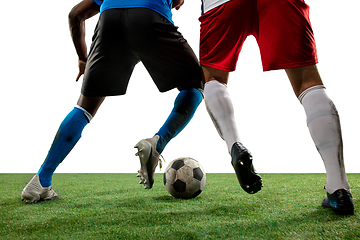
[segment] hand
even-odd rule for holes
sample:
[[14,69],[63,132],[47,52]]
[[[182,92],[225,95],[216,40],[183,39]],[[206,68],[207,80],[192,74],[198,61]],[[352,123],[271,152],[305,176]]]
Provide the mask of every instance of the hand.
[[184,4],[184,0],[173,0],[173,8],[176,8],[174,9],[179,10],[182,5]]
[[77,76],[76,81],[76,83],[79,79],[84,73],[86,65],[86,62],[83,61],[79,59],[78,62],[79,72]]

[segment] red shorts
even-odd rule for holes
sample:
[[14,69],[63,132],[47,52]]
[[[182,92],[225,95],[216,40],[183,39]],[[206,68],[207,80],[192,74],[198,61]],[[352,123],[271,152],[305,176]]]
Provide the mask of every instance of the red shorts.
[[291,68],[317,64],[317,52],[313,33],[309,17],[309,6],[302,0],[232,0],[221,5],[207,12],[198,19],[201,23],[200,44],[200,62],[202,65],[229,72],[235,70],[238,57],[244,42],[248,35],[252,35],[256,38],[260,51],[264,71]]

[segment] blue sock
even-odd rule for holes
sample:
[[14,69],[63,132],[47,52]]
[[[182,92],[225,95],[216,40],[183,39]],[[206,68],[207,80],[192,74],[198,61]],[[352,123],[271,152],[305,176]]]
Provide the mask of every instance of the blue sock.
[[160,129],[155,135],[159,135],[160,137],[156,148],[159,154],[161,154],[168,142],[183,130],[183,129],[189,122],[192,118],[197,108],[201,102],[203,98],[202,94],[199,90],[194,88],[184,90],[180,91],[180,92],[175,100],[173,109],[163,126]]
[[89,122],[89,120],[86,116],[84,111],[80,109],[75,107],[65,118],[61,124],[57,133],[54,139],[51,147],[45,160],[37,174],[39,175],[41,186],[46,187],[51,186],[52,175],[57,167],[64,159],[73,148],[79,139],[84,128]]

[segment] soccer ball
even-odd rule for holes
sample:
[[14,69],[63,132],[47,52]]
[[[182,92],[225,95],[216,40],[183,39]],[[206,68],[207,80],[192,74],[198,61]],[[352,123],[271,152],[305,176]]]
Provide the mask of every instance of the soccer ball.
[[187,157],[183,157],[174,160],[170,162],[165,171],[163,177],[164,185],[168,192],[173,196],[177,198],[183,198],[185,199],[194,198],[200,194],[204,189],[206,182],[206,176],[205,172],[200,164],[197,160]]

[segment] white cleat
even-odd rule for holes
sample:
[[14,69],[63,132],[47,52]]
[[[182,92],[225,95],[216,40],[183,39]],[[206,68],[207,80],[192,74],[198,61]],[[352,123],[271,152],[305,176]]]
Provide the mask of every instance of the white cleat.
[[139,156],[140,160],[141,168],[138,172],[137,177],[140,177],[140,181],[139,184],[143,184],[145,189],[151,189],[153,185],[154,181],[154,176],[155,170],[159,161],[160,168],[161,170],[162,164],[159,153],[156,150],[156,146],[158,141],[160,137],[157,135],[152,138],[144,139],[138,142],[135,146],[138,150],[138,152],[134,155]]
[[21,196],[21,200],[26,202],[24,203],[34,203],[39,201],[50,200],[55,198],[59,196],[53,191],[51,186],[47,187],[42,187],[39,179],[39,175],[35,175],[25,187],[22,192]]

